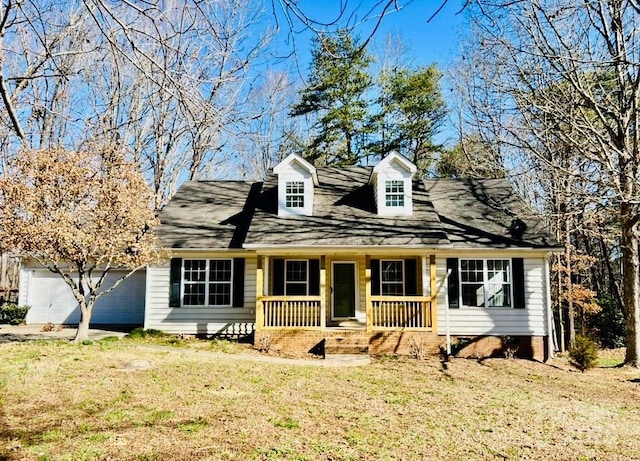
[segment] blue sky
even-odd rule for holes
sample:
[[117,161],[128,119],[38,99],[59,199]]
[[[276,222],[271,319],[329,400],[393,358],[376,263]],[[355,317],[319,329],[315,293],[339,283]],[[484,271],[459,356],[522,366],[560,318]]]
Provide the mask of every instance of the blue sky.
[[[442,9],[428,22],[441,5],[441,0],[409,0],[398,2],[405,5],[400,11],[394,12],[384,17],[370,44],[370,52],[375,53],[375,49],[389,35],[399,36],[409,51],[412,66],[426,66],[435,62],[446,77],[441,81],[442,92],[445,99],[448,94],[446,76],[448,66],[459,56],[459,37],[464,27],[464,14],[460,12],[463,0],[448,0]],[[335,19],[344,0],[299,0],[300,8],[311,17],[319,21],[330,21]],[[298,24],[294,38],[298,61],[300,83],[307,78],[313,32],[305,30]],[[351,8],[357,7],[355,14],[361,17],[381,0],[350,0],[348,4]],[[375,25],[375,19],[362,22],[354,31],[361,39],[369,36]],[[455,134],[451,124],[447,124],[436,138],[436,142],[450,143]],[[276,41],[285,41],[290,35],[286,22],[280,21],[281,31]],[[290,50],[293,43],[289,42],[285,49]]]
[[[389,14],[383,18],[382,22],[373,39],[378,42],[390,34],[401,36],[404,43],[410,47],[416,65],[428,65],[436,61],[443,70],[457,54],[457,44],[459,33],[463,26],[463,13],[457,14],[463,2],[459,0],[448,0],[441,11],[430,22],[426,22],[438,9],[441,4],[440,0],[412,0],[398,3],[407,3],[400,11]],[[344,0],[301,0],[299,3],[302,10],[312,18],[322,21],[329,21],[335,19]],[[302,64],[307,65],[310,47],[311,31],[297,33],[295,37],[297,51]],[[379,2],[379,0],[351,1],[348,5],[356,7],[355,15],[361,17]],[[375,18],[361,23],[354,32],[362,37],[369,36],[375,24]],[[281,22],[282,31],[280,37],[285,40],[288,30],[285,23]],[[301,30],[299,25],[296,30]]]

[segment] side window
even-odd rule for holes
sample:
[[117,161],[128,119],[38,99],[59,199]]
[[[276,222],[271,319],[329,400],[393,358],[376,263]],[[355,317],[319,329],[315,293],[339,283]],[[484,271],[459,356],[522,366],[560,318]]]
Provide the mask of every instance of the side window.
[[507,259],[460,259],[460,287],[463,306],[486,307],[513,307],[512,296],[512,274],[511,261]]
[[231,259],[194,260],[183,259],[183,267],[182,286],[183,300],[182,305],[187,306],[218,306],[227,307],[232,305],[233,263]]

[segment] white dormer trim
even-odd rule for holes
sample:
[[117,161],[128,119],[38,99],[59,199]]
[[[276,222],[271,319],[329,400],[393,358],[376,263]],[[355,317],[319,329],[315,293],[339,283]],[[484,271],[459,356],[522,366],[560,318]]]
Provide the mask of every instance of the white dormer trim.
[[417,171],[417,167],[411,162],[400,154],[395,153],[391,153],[377,164],[373,169],[370,181],[374,189],[374,193],[378,214],[381,216],[409,216],[413,214],[412,197],[412,191],[413,179]]
[[273,172],[278,176],[278,216],[294,216],[298,215],[307,216],[312,216],[313,210],[314,186],[318,186],[318,181],[316,168],[297,154],[291,154],[273,168]]

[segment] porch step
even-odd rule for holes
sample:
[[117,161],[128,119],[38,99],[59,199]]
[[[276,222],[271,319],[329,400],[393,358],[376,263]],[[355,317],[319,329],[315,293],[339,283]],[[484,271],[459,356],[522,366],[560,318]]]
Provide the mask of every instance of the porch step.
[[369,340],[368,336],[350,335],[348,336],[344,336],[326,337],[324,341],[324,352],[325,356],[330,355],[348,355],[369,354]]

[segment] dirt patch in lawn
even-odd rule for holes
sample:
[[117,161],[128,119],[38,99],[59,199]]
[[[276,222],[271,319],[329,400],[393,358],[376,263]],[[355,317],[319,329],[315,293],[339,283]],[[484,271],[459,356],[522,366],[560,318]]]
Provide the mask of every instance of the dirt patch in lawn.
[[[625,368],[603,367],[584,374],[574,371],[561,359],[552,366],[527,361],[495,359],[480,361],[456,359],[444,364],[435,357],[420,361],[387,357],[368,366],[334,368],[243,360],[225,354],[185,353],[139,346],[123,341],[99,342],[86,346],[51,341],[0,346],[0,408],[0,460],[103,460],[284,459],[296,460],[399,459],[640,459],[640,399],[639,370]],[[149,362],[151,368],[123,374],[122,366],[136,360]]]

